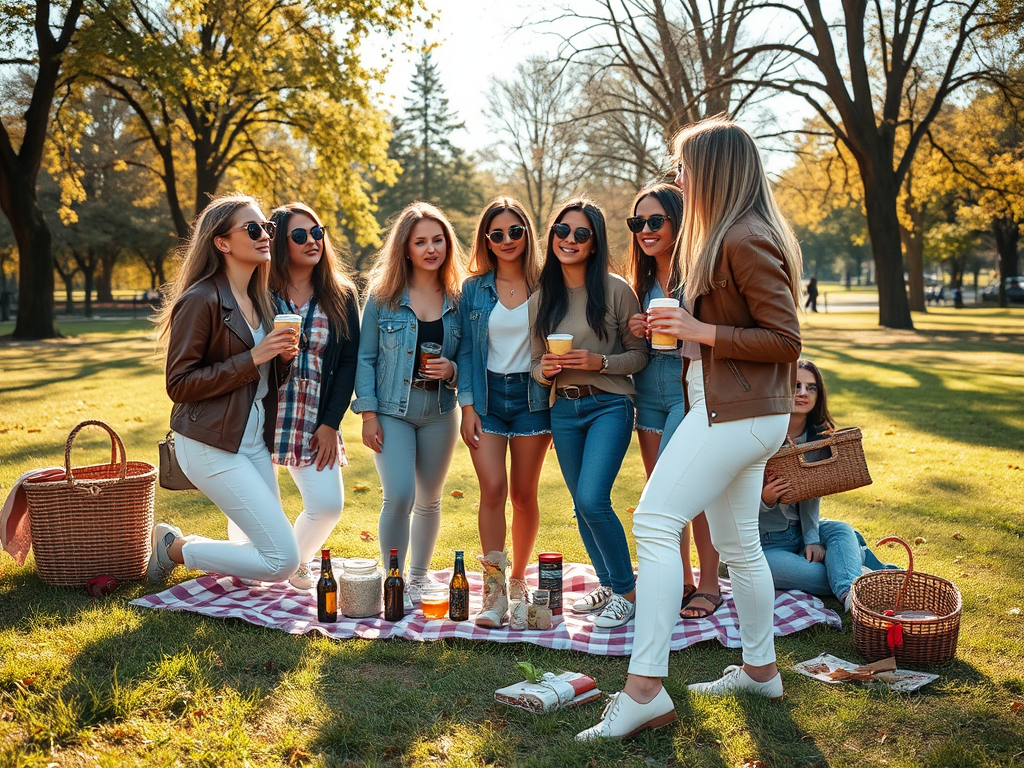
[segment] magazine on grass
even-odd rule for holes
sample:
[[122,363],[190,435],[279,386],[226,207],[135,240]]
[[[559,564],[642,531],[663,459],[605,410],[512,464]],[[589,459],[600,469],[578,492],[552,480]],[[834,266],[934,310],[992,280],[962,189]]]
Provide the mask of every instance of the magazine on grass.
[[495,700],[516,707],[533,712],[550,712],[564,707],[576,705],[598,699],[601,694],[594,679],[582,674],[570,672],[564,672],[557,674],[545,671],[536,682],[524,681],[495,690]]

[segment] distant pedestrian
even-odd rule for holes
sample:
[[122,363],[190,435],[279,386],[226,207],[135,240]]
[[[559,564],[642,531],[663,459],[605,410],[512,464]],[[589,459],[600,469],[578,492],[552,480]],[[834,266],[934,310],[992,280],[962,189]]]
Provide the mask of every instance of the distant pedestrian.
[[806,290],[807,298],[805,304],[805,309],[809,309],[813,312],[817,313],[817,298],[819,293],[817,280],[816,276],[812,276],[809,281]]

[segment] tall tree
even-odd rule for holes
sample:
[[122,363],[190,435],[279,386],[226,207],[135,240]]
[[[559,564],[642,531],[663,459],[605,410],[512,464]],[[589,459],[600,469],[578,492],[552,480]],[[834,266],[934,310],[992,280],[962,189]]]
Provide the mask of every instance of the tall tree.
[[0,114],[0,206],[13,229],[19,252],[19,291],[18,316],[13,336],[26,339],[50,338],[58,335],[55,319],[52,235],[38,200],[37,181],[44,157],[48,129],[65,57],[72,45],[82,12],[84,0],[37,0],[33,7],[27,3],[0,3],[0,72],[14,69],[26,75],[30,82],[28,105],[20,115],[9,115],[5,109]]

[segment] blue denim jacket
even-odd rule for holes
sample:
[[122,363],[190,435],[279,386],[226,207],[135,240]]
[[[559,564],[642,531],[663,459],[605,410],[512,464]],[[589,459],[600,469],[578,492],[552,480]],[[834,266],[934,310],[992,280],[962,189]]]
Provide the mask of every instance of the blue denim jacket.
[[[351,407],[353,412],[369,411],[395,416],[404,416],[408,408],[417,345],[418,319],[410,306],[408,290],[395,308],[377,302],[373,296],[367,298],[362,317],[355,383],[356,398]],[[444,336],[441,355],[455,362],[461,336],[458,308],[445,295],[442,317]],[[458,365],[452,381],[443,383],[439,390],[440,413],[447,413],[455,409],[455,390],[458,379]]]
[[[462,321],[462,337],[467,341],[460,346],[457,361],[462,376],[458,392],[458,401],[461,406],[473,405],[479,415],[487,414],[487,361],[489,349],[488,337],[489,317],[498,300],[495,282],[495,273],[493,270],[481,275],[472,277],[464,281],[460,305]],[[528,406],[531,412],[549,410],[549,393],[530,376]]]

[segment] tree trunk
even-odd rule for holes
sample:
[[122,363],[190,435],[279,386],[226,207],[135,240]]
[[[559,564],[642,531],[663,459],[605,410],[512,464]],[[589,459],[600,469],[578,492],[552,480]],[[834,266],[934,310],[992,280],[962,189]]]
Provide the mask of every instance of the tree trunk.
[[901,228],[901,240],[905,249],[908,279],[909,304],[911,311],[926,312],[925,293],[923,271],[923,239],[919,231],[911,232],[905,228]]
[[1008,302],[1005,291],[1006,285],[1005,277],[1020,276],[1020,262],[1018,253],[1019,237],[1019,223],[1012,217],[1008,216],[993,220],[992,229],[997,248],[998,259],[999,289],[999,307],[1008,307]]
[[18,339],[39,339],[60,337],[55,320],[54,293],[55,288],[51,234],[36,195],[34,180],[22,177],[10,185],[10,193],[5,210],[16,239],[19,255],[18,313],[13,336]]
[[899,222],[897,212],[898,187],[891,178],[891,172],[885,174],[888,178],[879,179],[870,167],[862,167],[861,172],[864,188],[867,220],[875,266],[875,279],[878,288],[879,306],[879,325],[890,328],[913,329],[904,274]]

